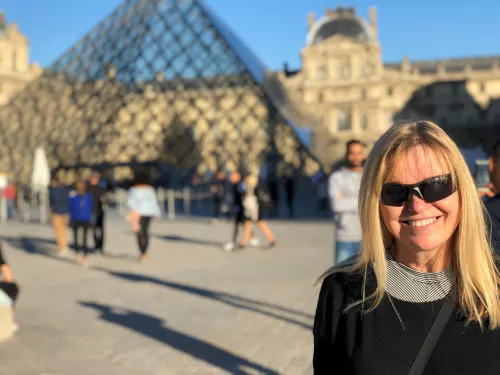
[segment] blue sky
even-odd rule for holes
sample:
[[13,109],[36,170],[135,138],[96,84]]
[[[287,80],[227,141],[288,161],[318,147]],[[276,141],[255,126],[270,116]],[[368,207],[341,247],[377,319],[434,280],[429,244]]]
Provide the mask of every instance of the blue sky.
[[[463,1],[463,5],[457,5],[459,0],[421,0],[417,2],[406,0],[381,0],[376,2],[363,0],[352,1],[316,0],[206,0],[211,6],[259,56],[271,68],[280,69],[287,60],[292,68],[300,66],[300,51],[304,44],[306,33],[306,18],[308,12],[315,12],[317,16],[323,15],[326,8],[338,6],[341,2],[345,6],[355,6],[362,17],[367,18],[369,6],[376,5],[378,12],[379,38],[382,46],[384,61],[400,61],[405,54],[414,60],[469,56],[500,55],[500,0]],[[115,8],[122,0],[1,0],[0,7],[9,21],[17,22],[21,31],[27,35],[31,44],[31,60],[38,60],[45,68]]]

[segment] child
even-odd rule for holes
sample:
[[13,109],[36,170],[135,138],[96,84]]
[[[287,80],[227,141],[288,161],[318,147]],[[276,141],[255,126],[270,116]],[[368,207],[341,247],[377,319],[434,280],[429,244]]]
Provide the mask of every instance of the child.
[[[87,192],[85,183],[79,180],[76,184],[76,193],[69,198],[70,222],[73,230],[74,248],[76,252],[76,262],[84,266],[88,266],[87,254],[88,256],[87,237],[87,233],[91,223],[93,207],[93,198],[91,194]],[[79,240],[79,233],[81,229],[83,236],[81,243]],[[83,257],[80,256],[80,252],[83,252]]]

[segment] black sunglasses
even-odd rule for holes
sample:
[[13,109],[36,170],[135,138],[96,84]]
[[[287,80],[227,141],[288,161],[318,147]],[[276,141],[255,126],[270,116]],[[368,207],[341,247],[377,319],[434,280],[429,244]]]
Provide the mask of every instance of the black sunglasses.
[[454,191],[451,174],[447,174],[445,175],[437,176],[427,179],[416,184],[385,183],[382,188],[381,201],[384,205],[399,207],[403,206],[405,202],[410,200],[412,194],[416,194],[422,199],[429,203],[435,202],[445,198],[454,193]]

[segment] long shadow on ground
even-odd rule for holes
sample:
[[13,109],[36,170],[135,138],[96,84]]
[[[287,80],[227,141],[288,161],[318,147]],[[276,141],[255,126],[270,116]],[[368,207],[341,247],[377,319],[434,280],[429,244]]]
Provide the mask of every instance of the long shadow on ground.
[[17,237],[1,237],[4,241],[15,249],[23,251],[27,253],[45,256],[60,261],[70,263],[74,263],[70,258],[62,257],[58,254],[56,241],[51,239],[21,235]]
[[[56,240],[51,239],[22,235],[17,237],[2,237],[3,240],[15,249],[23,251],[27,253],[40,255],[65,262],[74,263],[72,260],[66,257],[61,257],[58,252]],[[132,260],[138,257],[131,254],[121,253],[118,254],[106,252],[101,256],[114,259],[127,259]],[[92,248],[89,249],[89,254],[101,254]]]
[[214,241],[199,239],[191,237],[187,237],[175,235],[156,235],[153,237],[163,240],[174,242],[183,242],[191,244],[207,246],[216,247],[221,247],[224,243],[220,241]]
[[308,330],[312,330],[312,324],[308,324],[296,319],[299,317],[306,320],[312,320],[315,316],[300,311],[291,309],[274,304],[254,300],[234,295],[229,293],[202,288],[160,279],[154,277],[126,272],[122,272],[114,271],[98,267],[91,267],[94,269],[104,271],[112,276],[135,282],[147,282],[170,288],[220,302],[235,308],[251,311],[257,313],[290,323],[299,326]]
[[122,313],[123,309],[119,308],[114,312],[112,306],[105,305],[89,302],[78,302],[83,306],[97,310],[100,314],[99,319],[122,326],[154,339],[175,349],[191,355],[203,361],[228,372],[232,374],[241,375],[247,375],[251,373],[244,370],[245,368],[253,370],[252,373],[256,370],[263,374],[272,375],[279,375],[276,371],[269,369],[231,353],[214,345],[170,328],[166,327],[164,321],[155,317],[130,310],[126,310]]

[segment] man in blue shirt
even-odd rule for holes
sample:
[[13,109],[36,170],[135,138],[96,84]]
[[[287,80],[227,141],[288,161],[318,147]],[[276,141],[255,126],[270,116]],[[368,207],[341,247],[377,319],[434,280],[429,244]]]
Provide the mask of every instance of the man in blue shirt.
[[52,223],[55,231],[57,244],[60,254],[67,254],[67,232],[69,213],[69,189],[64,186],[60,185],[57,178],[53,176],[49,189],[49,204],[51,213]]
[[500,255],[500,141],[493,146],[491,154],[488,160],[490,162],[488,163],[491,180],[490,192],[487,198],[485,198],[484,203],[491,220],[491,237],[493,249]]

